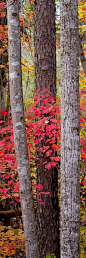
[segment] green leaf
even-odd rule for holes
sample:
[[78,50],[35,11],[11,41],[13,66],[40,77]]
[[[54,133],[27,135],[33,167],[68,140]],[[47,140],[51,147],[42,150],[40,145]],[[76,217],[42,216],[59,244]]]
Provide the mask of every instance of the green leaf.
[[56,258],[55,254],[48,254],[47,253],[46,258]]
[[20,232],[19,231],[18,229],[14,229],[14,235],[16,235]]

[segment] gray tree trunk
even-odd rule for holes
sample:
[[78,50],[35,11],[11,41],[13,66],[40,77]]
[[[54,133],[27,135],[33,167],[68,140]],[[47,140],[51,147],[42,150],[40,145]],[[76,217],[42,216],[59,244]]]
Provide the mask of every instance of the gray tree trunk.
[[16,151],[17,167],[19,176],[20,192],[21,204],[23,221],[25,237],[26,257],[29,258],[39,258],[39,255],[37,243],[37,238],[35,228],[35,222],[34,215],[33,202],[31,185],[30,170],[29,168],[28,153],[26,138],[25,123],[24,116],[23,101],[22,92],[21,71],[21,67],[20,46],[20,37],[19,16],[19,1],[17,0],[8,0],[7,3],[8,23],[8,27],[9,59],[9,75],[10,93],[11,105],[13,124],[14,135],[15,151]]
[[80,218],[79,214],[80,204],[79,179],[79,65],[78,42],[78,0],[61,0],[61,6],[60,10],[61,20],[61,31],[60,29],[61,35],[61,258],[80,258],[80,235],[79,231],[80,225]]

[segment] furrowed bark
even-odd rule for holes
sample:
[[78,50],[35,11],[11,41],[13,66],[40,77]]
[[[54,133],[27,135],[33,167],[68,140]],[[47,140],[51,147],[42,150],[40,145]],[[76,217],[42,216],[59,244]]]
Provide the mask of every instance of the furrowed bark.
[[8,32],[9,54],[9,75],[10,93],[11,105],[13,124],[14,135],[15,151],[16,151],[17,167],[19,176],[20,192],[21,203],[22,213],[23,222],[25,238],[26,258],[39,258],[39,253],[37,243],[37,239],[35,227],[35,222],[33,204],[30,173],[28,155],[25,126],[24,114],[23,101],[22,92],[21,71],[21,67],[20,46],[20,37],[19,16],[19,1],[17,0],[13,1],[9,0],[7,2],[8,24]]
[[40,91],[46,88],[50,90],[55,98],[56,98],[56,49],[55,22],[55,1],[53,0],[44,0],[46,1],[35,0],[34,5],[34,36],[35,64],[35,88]]
[[[45,88],[51,91],[53,97],[56,99],[56,47],[55,24],[55,0],[44,0],[46,1],[39,0],[35,0],[34,5],[34,40],[35,62],[35,89],[39,91],[39,92]],[[37,201],[37,221],[38,239],[39,249],[41,258],[45,258],[47,254],[51,254],[54,253],[59,258],[59,218],[58,195],[58,172],[57,167],[51,168],[48,172],[45,168],[43,164],[37,167],[37,184],[43,184],[43,191],[50,192],[45,201],[45,205],[41,205]],[[43,162],[46,160],[46,156],[41,151],[40,153],[37,151],[35,156]],[[47,144],[45,139],[40,145],[40,147]]]
[[80,218],[79,214],[80,204],[79,179],[79,65],[78,42],[78,37],[77,33],[78,29],[78,0],[72,1],[74,0],[61,0],[60,14],[61,16],[61,27],[60,31],[61,35],[61,258],[80,258],[80,235],[79,231],[80,225]]

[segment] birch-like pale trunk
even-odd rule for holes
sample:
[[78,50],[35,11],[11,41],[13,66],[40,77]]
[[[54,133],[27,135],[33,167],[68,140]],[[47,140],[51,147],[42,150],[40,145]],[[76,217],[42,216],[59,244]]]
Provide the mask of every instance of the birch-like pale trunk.
[[79,213],[80,207],[79,179],[79,119],[79,65],[78,42],[78,0],[61,0],[61,6],[60,10],[61,20],[61,31],[60,29],[61,35],[61,258],[80,258],[80,234],[79,230],[80,226],[80,217]]
[[19,15],[19,1],[17,0],[8,0],[7,2],[8,26],[8,36],[9,58],[9,76],[10,92],[11,106],[13,123],[14,137],[15,148],[16,154],[17,164],[17,168],[19,176],[20,192],[21,203],[22,213],[23,222],[25,238],[26,258],[39,258],[39,253],[38,249],[36,232],[35,227],[35,222],[34,213],[33,202],[31,185],[30,170],[29,168],[28,153],[26,137],[25,125],[24,114],[23,101],[22,92],[21,71],[20,40],[20,36]]

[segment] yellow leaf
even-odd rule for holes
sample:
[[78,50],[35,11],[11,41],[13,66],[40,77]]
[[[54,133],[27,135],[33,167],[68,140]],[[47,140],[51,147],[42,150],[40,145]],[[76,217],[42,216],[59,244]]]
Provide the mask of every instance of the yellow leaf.
[[0,68],[4,68],[6,66],[4,65],[0,65]]
[[0,49],[0,54],[2,54],[4,50],[1,48]]
[[28,71],[33,71],[34,70],[34,66],[32,65],[26,67],[30,70]]
[[29,47],[29,51],[32,52],[33,52],[33,48],[31,47]]
[[86,25],[83,25],[82,28],[82,33],[85,32],[86,32]]
[[27,67],[25,65],[23,68],[22,66],[22,71],[26,71],[27,69]]
[[27,60],[26,59],[22,59],[21,62],[23,63],[27,63]]

